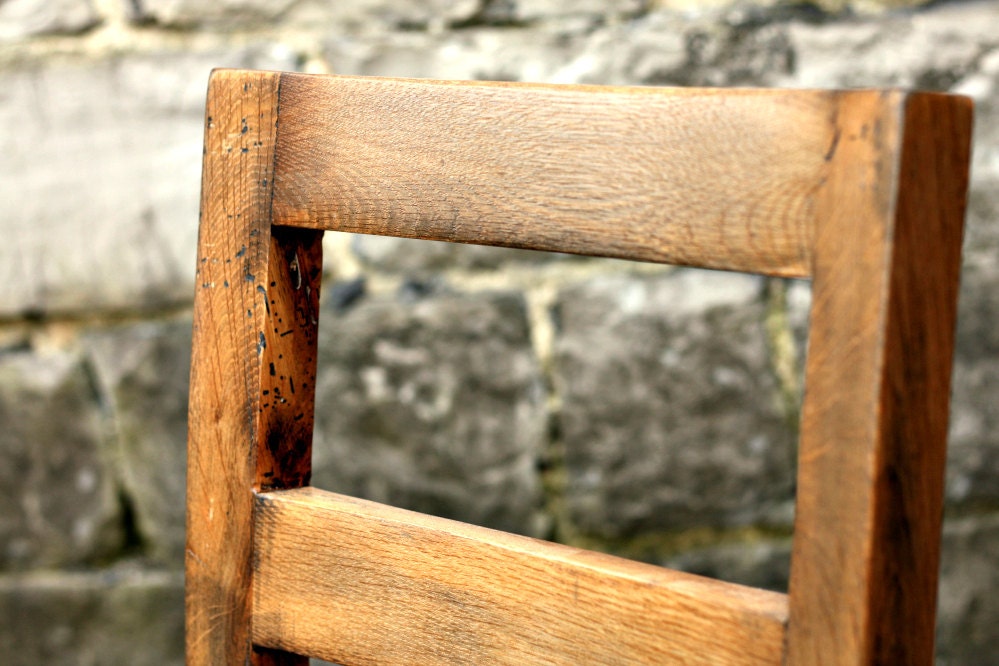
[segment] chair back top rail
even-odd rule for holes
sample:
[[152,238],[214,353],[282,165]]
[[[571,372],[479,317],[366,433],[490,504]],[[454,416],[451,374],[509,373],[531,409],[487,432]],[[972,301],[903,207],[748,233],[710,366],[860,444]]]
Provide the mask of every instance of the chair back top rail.
[[813,228],[813,195],[824,181],[837,143],[836,114],[843,95],[880,95],[872,91],[849,93],[801,90],[639,88],[412,80],[282,74],[279,89],[280,118],[275,159],[273,211],[275,223],[333,230],[556,251],[788,276],[809,276]]

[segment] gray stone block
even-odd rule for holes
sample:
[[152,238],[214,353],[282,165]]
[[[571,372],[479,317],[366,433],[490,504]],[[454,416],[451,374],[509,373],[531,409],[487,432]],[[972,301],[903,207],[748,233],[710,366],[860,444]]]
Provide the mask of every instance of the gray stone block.
[[178,567],[182,567],[185,532],[184,510],[188,389],[190,369],[191,320],[185,319],[179,321],[138,323],[88,332],[85,341],[112,416],[123,488],[133,508],[136,534],[147,554]]
[[91,0],[6,0],[0,3],[0,42],[14,41],[34,36],[60,34],[75,34],[92,27],[99,22],[99,17],[94,8]]
[[781,406],[763,322],[762,279],[744,275],[683,269],[647,277],[621,275],[596,278],[563,290],[557,298],[554,376],[561,407],[557,422],[565,451],[566,501],[572,522],[585,533],[611,539],[649,531],[677,531],[696,526],[732,526],[759,523],[790,524],[795,435]]
[[470,19],[478,12],[481,2],[477,0],[356,0],[349,2],[330,0],[280,0],[276,2],[264,0],[226,0],[222,2],[204,2],[200,0],[138,0],[136,9],[132,12],[134,20],[154,22],[165,26],[178,27],[206,26],[229,29],[246,28],[269,24],[285,24],[306,27],[320,25],[351,32],[366,32],[382,30],[403,29],[407,30],[433,28],[438,29]]
[[969,2],[965,3],[944,3],[924,11],[886,14],[877,19],[849,20],[832,23],[791,23],[789,30],[795,66],[788,83],[803,87],[854,87],[893,86],[947,90],[976,70],[983,55],[999,45],[995,27],[999,21],[999,6],[991,2]]
[[578,49],[579,29],[566,30],[540,26],[536,29],[526,30],[480,27],[448,33],[432,32],[390,32],[372,35],[360,35],[335,31],[325,41],[323,54],[333,71],[341,74],[408,77],[423,77],[462,80],[512,80],[537,81],[572,80],[558,74]]
[[68,353],[35,354],[27,351],[0,355],[0,458],[5,462],[0,468],[0,569],[22,569],[79,565],[106,557],[121,546],[124,536],[119,522],[121,514],[102,426],[100,406],[88,372],[79,355]]
[[20,577],[8,576],[0,577],[0,653],[8,666],[55,664],[63,666],[181,666],[183,662],[184,636],[184,610],[183,577],[180,572],[149,572],[127,567],[87,573],[40,573]]
[[[626,77],[635,83],[676,86],[758,86],[773,85],[780,77],[793,71],[795,57],[785,23],[777,22],[763,12],[743,7],[747,11],[711,12],[696,20],[674,14],[649,17],[637,23],[641,31],[646,33],[619,70],[613,77]],[[620,44],[631,44],[625,27],[619,27],[604,49],[609,56]],[[656,40],[673,46],[678,34],[683,48],[678,51],[674,47],[666,51],[669,55],[664,59],[662,49],[656,49]]]
[[849,12],[859,15],[878,15],[889,11],[917,7],[928,4],[932,0],[810,0],[809,3],[826,12],[832,13]]
[[584,16],[597,17],[604,20],[610,17],[626,16],[639,13],[646,9],[650,3],[645,0],[506,0],[486,3],[485,17],[490,20],[503,22],[508,21],[519,22],[534,21],[554,18]]
[[427,30],[439,33],[448,27],[471,20],[478,14],[483,0],[356,0],[350,3],[334,0],[308,0],[296,4],[286,17],[288,23],[305,26],[333,26],[338,32],[361,33],[372,33],[388,30],[402,30],[406,31]]
[[454,268],[478,270],[493,270],[520,263],[542,263],[564,259],[569,255],[554,253],[413,239],[358,234],[352,238],[352,248],[365,265],[381,271],[417,275]]
[[811,282],[807,280],[788,280],[786,284],[785,301],[787,324],[794,342],[795,350],[797,354],[797,363],[800,373],[799,386],[804,386],[804,373],[807,356],[809,323],[812,300]]
[[132,0],[130,10],[131,18],[136,21],[157,23],[161,25],[173,27],[189,27],[201,25],[225,25],[231,27],[245,27],[275,21],[294,4],[294,0],[225,0],[217,2],[205,2],[198,0]]
[[[967,221],[963,260],[965,271],[999,271],[999,173],[999,48],[988,56],[977,74],[968,78],[957,87],[958,91],[975,95],[975,131],[973,139],[972,171],[967,213]],[[962,303],[963,308],[974,307],[973,302]]]
[[0,134],[0,202],[0,233],[8,240],[0,248],[0,316],[99,309],[151,308],[191,299],[198,213],[204,97],[209,70],[216,66],[290,67],[294,64],[264,50],[249,50],[193,54],[171,53],[87,62],[20,66],[0,73],[4,102],[0,107],[0,121],[18,130]]
[[787,593],[790,568],[791,544],[790,539],[762,539],[748,542],[725,543],[691,550],[668,558],[662,564],[670,568],[739,584]]
[[999,318],[999,269],[985,269],[965,267],[962,279],[954,370],[947,472],[947,500],[954,505],[994,505],[999,499],[999,410],[999,330],[995,325]]
[[540,81],[563,83],[690,85],[764,85],[781,79],[792,70],[793,54],[785,23],[744,26],[739,21],[753,22],[751,18],[727,19],[716,11],[695,21],[674,12],[656,12],[629,21],[607,21],[595,27],[588,22],[570,21],[539,24],[528,29],[478,27],[450,33],[409,32],[359,36],[337,32],[327,39],[324,54],[334,72],[349,74],[492,80]]
[[944,529],[937,631],[937,665],[942,666],[999,666],[999,598],[994,592],[999,585],[999,569],[995,566],[999,558],[999,517],[993,514],[988,516],[968,517],[948,522]]
[[[967,206],[965,240],[963,249],[962,266],[963,271],[989,271],[999,268],[999,222],[999,164],[999,151],[995,151],[997,174],[982,174],[983,168],[972,174],[976,176],[971,185]],[[986,151],[991,145],[982,140],[974,144],[976,151],[980,146]],[[989,114],[991,109],[979,107],[976,112]],[[988,124],[990,120],[987,115],[978,124]]]
[[410,290],[400,297],[374,296],[358,299],[346,309],[325,307],[320,324],[320,352],[317,382],[317,419],[313,482],[319,487],[442,516],[522,533],[537,533],[536,516],[542,502],[536,466],[546,433],[546,415],[540,368],[531,348],[524,302],[520,295],[505,293],[451,294]]

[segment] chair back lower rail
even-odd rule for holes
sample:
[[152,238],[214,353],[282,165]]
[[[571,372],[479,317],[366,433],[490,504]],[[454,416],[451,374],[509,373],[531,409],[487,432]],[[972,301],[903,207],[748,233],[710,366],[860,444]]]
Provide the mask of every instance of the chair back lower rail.
[[350,664],[451,664],[708,663],[726,665],[780,664],[787,610],[786,595],[717,581],[605,555],[438,518],[309,488],[259,494],[255,514],[253,641],[258,645]]

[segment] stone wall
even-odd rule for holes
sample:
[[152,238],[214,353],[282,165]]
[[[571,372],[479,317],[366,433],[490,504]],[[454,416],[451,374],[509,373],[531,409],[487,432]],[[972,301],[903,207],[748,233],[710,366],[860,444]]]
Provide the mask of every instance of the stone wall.
[[[908,86],[961,92],[977,99],[978,115],[958,339],[939,621],[939,664],[999,664],[999,341],[999,6],[988,0],[932,3],[915,0],[712,0],[421,0],[224,0],[3,0],[0,4],[0,228],[0,481],[0,652],[10,664],[181,664],[182,656],[183,467],[203,95],[210,67],[231,66],[379,75],[655,85]],[[316,485],[451,517],[776,589],[786,586],[792,515],[796,428],[809,291],[806,283],[508,250],[328,234],[315,470]]]

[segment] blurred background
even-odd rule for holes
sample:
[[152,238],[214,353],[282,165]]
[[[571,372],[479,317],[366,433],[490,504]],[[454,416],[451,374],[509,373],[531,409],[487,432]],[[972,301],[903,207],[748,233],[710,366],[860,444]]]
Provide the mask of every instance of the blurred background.
[[[0,512],[0,661],[7,664],[182,664],[185,423],[204,95],[209,69],[220,66],[416,77],[655,85],[828,87],[899,86],[963,92],[978,103],[955,376],[938,635],[939,664],[999,664],[999,21],[999,3],[988,1],[784,0],[355,0],[0,0]],[[786,587],[793,508],[795,450],[810,291],[807,283],[519,251],[327,234],[315,465],[315,485],[437,514],[778,590]]]

